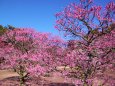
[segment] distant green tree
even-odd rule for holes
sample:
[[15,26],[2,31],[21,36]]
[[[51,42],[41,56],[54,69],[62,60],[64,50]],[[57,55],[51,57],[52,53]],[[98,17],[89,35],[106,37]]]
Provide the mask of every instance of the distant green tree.
[[0,26],[0,36],[4,34],[6,31],[6,30],[1,24]]
[[10,25],[6,26],[0,25],[0,36],[4,34],[7,30],[14,30],[16,28]]

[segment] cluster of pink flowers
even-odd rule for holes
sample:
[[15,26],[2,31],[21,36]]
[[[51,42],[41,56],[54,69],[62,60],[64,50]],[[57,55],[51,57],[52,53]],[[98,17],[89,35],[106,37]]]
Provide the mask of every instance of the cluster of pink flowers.
[[[39,75],[44,74],[54,68],[56,68],[52,66],[56,66],[56,60],[52,60],[57,58],[59,52],[60,57],[61,55],[61,46],[65,43],[58,37],[54,37],[49,34],[50,33],[45,33],[35,32],[34,30],[30,29],[22,29],[18,28],[13,30],[8,31],[3,35],[0,38],[1,38],[0,42],[4,41],[3,42],[2,44],[5,46],[1,46],[0,49],[0,59],[2,56],[5,60],[5,62],[2,62],[0,67],[4,69],[5,68],[11,68],[15,69],[18,74],[22,69],[24,72],[25,73],[29,73],[29,75]],[[53,48],[51,47],[54,47],[56,52],[53,52]],[[50,52],[47,50],[51,50]],[[6,43],[6,45],[3,44]],[[56,47],[58,48],[55,48]]]
[[[7,68],[11,68],[15,70],[20,76],[23,80],[24,75],[36,76],[43,75],[50,72],[55,71],[61,72],[64,76],[66,79],[71,78],[72,82],[77,86],[97,86],[98,79],[99,78],[102,80],[100,85],[105,86],[103,85],[115,86],[114,79],[115,78],[111,78],[109,74],[105,74],[108,70],[110,72],[115,70],[115,63],[114,65],[115,59],[115,3],[113,2],[108,3],[105,8],[106,10],[103,11],[102,6],[96,6],[92,5],[93,1],[91,0],[80,0],[80,4],[71,4],[67,7],[63,11],[56,14],[57,21],[55,22],[57,23],[55,27],[60,31],[64,31],[66,36],[71,36],[76,39],[67,42],[63,41],[63,40],[56,36],[52,36],[51,34],[47,33],[43,33],[37,32],[31,29],[22,29],[18,28],[13,30],[9,30],[3,34],[0,38],[0,66],[2,69]],[[64,67],[60,70],[58,70],[58,67]]]
[[100,84],[104,86],[106,84],[105,80],[110,86],[114,86],[115,84],[110,82],[114,79],[109,80],[110,78],[111,77],[106,74],[107,75],[103,75],[107,70],[112,69],[109,71],[113,71],[115,69],[114,65],[115,57],[114,50],[115,52],[115,3],[113,2],[108,3],[103,10],[102,6],[96,6],[92,4],[94,2],[91,0],[80,0],[80,4],[74,4],[76,3],[71,4],[64,9],[64,11],[58,13],[60,13],[61,14],[56,16],[57,20],[56,29],[58,29],[60,31],[64,31],[66,35],[67,36],[71,36],[75,39],[70,42],[69,42],[66,50],[66,54],[63,61],[64,64],[62,65],[70,67],[70,69],[66,69],[65,67],[64,75],[66,75],[66,77],[72,77],[78,79],[80,79],[76,81],[76,86],[79,86],[80,82],[82,82],[81,85],[86,86],[92,85],[97,86],[97,83],[94,82],[95,78],[101,76],[102,79],[103,77],[103,81]]

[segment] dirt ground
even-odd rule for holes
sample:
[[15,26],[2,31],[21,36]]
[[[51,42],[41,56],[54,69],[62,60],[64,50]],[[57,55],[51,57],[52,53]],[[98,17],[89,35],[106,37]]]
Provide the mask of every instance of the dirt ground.
[[0,80],[4,80],[3,79],[15,76],[19,76],[19,75],[11,70],[0,70]]
[[[69,82],[69,80],[65,82],[64,78],[63,78],[59,75],[58,75],[55,73],[53,73],[52,76],[48,77],[44,77],[36,78],[37,77],[27,80],[27,85],[25,86],[75,86],[73,83],[72,85],[70,80]],[[15,72],[14,72],[11,70],[0,70],[0,86],[19,86],[19,76],[18,78],[19,75]],[[115,80],[115,72],[106,71],[108,72],[104,72],[111,78],[114,78]],[[114,85],[111,86],[114,86],[115,86],[115,84],[113,81]],[[111,85],[108,85],[106,86],[110,86]],[[96,81],[97,79],[95,80],[93,81]],[[99,81],[102,81],[100,80],[98,79]]]
[[[32,77],[32,81],[31,79],[27,81],[27,86],[76,86],[68,82],[65,83],[64,80],[65,79],[57,75],[55,75],[55,73],[52,75],[56,77],[48,77],[34,78],[34,81]],[[19,75],[15,72],[14,72],[11,70],[0,70],[0,86],[19,86],[19,76],[18,78]]]

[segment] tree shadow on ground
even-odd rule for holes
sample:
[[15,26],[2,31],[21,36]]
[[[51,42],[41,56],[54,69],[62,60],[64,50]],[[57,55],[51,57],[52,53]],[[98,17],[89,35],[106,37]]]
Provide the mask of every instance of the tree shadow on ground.
[[[33,78],[26,81],[26,86],[76,86],[74,84],[70,83],[56,83],[52,82],[54,83],[47,81],[43,81],[42,79],[38,78]],[[17,76],[13,77],[15,76],[7,78],[6,79],[0,80],[0,86],[20,86],[19,83],[19,77]],[[28,84],[28,82],[29,82],[29,83]]]
[[47,86],[76,86],[74,84],[68,83],[51,83]]

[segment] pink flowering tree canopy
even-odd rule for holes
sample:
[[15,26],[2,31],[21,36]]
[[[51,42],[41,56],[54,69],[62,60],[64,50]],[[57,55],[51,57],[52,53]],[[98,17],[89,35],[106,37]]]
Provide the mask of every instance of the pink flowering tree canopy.
[[[6,32],[3,36],[1,36],[0,42],[2,42],[6,43],[6,46],[2,46],[1,44],[0,51],[0,56],[4,58],[4,63],[3,61],[0,65],[2,69],[7,68],[13,68],[20,76],[20,83],[23,84],[24,84],[24,78],[29,75],[30,76],[37,76],[42,75],[53,70],[55,70],[56,66],[57,66],[56,61],[56,57],[61,56],[61,50],[64,42],[58,37],[54,37],[50,35],[52,34],[46,33],[35,32],[34,30],[30,29],[22,29],[18,28],[18,29],[11,30]],[[50,48],[50,52],[49,50]]]
[[[94,5],[92,0],[80,0],[80,2],[79,4],[73,3],[67,6],[63,11],[56,14],[56,17],[57,19],[55,28],[59,30],[59,31],[63,31],[65,36],[72,36],[75,40],[69,42],[68,44],[67,53],[63,61],[64,61],[65,65],[70,67],[72,69],[70,70],[66,70],[64,74],[70,77],[70,76],[78,79],[78,81],[75,81],[77,85],[80,84],[81,84],[84,86],[88,86],[93,84],[93,80],[96,75],[101,72],[102,73],[103,73],[110,68],[113,70],[115,69],[114,63],[115,59],[115,3],[113,2],[109,2],[103,9],[102,6]],[[103,76],[105,77],[103,77],[105,81],[110,83],[111,86],[114,86],[115,83],[106,75]],[[101,85],[105,85],[104,81]]]
[[94,39],[97,35],[99,35],[100,32],[105,33],[106,33],[106,30],[107,32],[109,26],[115,22],[115,3],[113,2],[108,3],[105,7],[106,8],[102,8],[102,6],[100,6],[94,5],[92,0],[80,0],[80,3],[79,4],[73,3],[67,6],[64,10],[64,11],[57,13],[56,16],[57,19],[55,29],[56,27],[59,31],[63,31],[66,32],[65,35],[72,35],[76,37],[79,37],[87,41]]

